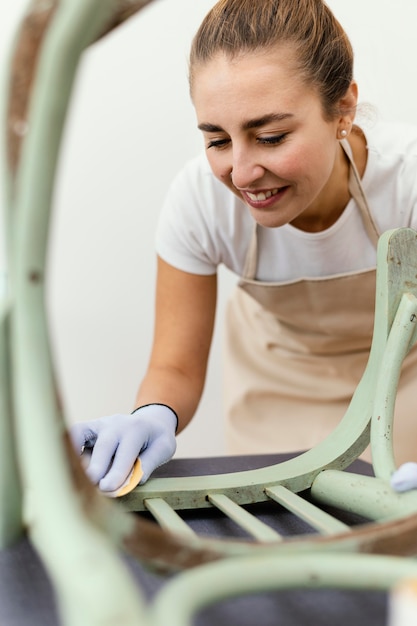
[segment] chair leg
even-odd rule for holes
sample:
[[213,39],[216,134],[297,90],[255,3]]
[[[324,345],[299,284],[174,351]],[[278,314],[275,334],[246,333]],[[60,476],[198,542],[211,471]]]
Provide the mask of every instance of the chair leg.
[[[112,623],[121,626],[148,626],[143,597],[122,560],[120,552],[121,537],[128,533],[133,521],[126,513],[94,491],[95,497],[90,494],[88,481],[77,478],[76,467],[81,468],[79,459],[71,460],[66,431],[55,383],[45,308],[45,261],[56,164],[58,160],[60,142],[78,59],[86,46],[96,39],[106,26],[116,5],[115,0],[60,0],[44,35],[39,53],[35,83],[29,109],[28,131],[22,144],[10,208],[13,237],[11,244],[11,264],[13,288],[12,322],[10,332],[6,321],[2,322],[2,340],[10,335],[13,368],[10,372],[16,447],[10,435],[7,440],[16,452],[22,484],[22,510],[28,537],[38,552],[54,585],[62,624],[66,626],[101,626]],[[2,349],[2,378],[7,394],[9,387],[7,349]],[[34,13],[39,6],[36,1],[31,5]],[[11,416],[9,411],[5,425],[9,425]]]
[[5,302],[0,313],[0,549],[8,547],[14,543],[23,533],[23,528],[21,504],[21,486],[17,463],[13,422],[10,382],[11,367],[9,349],[9,313]]

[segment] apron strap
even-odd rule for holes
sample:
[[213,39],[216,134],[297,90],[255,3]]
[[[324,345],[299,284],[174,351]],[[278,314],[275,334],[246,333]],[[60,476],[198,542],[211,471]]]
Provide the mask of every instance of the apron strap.
[[257,249],[257,229],[258,225],[256,221],[254,221],[249,247],[246,256],[244,268],[243,273],[243,278],[249,279],[251,280],[255,278],[256,271],[257,267],[258,258]]
[[347,139],[342,139],[340,143],[349,161],[350,165],[348,187],[351,195],[360,209],[366,231],[371,241],[376,248],[380,235],[372,216],[363,187],[361,181],[359,173],[353,159],[353,154],[349,143]]

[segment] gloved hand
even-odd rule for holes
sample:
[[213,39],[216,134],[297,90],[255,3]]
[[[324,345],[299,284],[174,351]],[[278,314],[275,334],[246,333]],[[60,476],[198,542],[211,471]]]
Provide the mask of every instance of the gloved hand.
[[394,490],[400,492],[404,492],[413,489],[417,488],[417,463],[411,462],[407,462],[402,465],[395,471],[391,477],[391,485]]
[[84,448],[92,448],[92,453],[89,465],[86,472],[90,480],[102,490],[111,492],[117,490],[126,480],[138,456],[140,456],[143,473],[140,484],[144,483],[156,468],[169,460],[176,451],[176,442],[175,435],[178,423],[177,414],[169,407],[162,404],[150,404],[138,408],[131,415],[118,414],[95,419],[90,421],[76,423],[70,429],[70,435],[77,453],[81,453]]

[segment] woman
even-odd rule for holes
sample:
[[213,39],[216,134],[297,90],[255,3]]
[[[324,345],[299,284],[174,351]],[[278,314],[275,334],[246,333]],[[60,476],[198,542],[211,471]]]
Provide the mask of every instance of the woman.
[[[170,458],[175,450],[175,434],[191,421],[203,389],[216,309],[216,269],[222,262],[241,278],[227,310],[225,390],[228,440],[231,453],[273,452],[304,449],[314,445],[332,431],[343,415],[366,365],[373,329],[377,237],[388,229],[403,226],[417,227],[417,131],[377,124],[367,132],[354,123],[359,89],[353,79],[353,53],[346,34],[322,0],[220,0],[205,18],[194,39],[190,57],[190,90],[206,152],[186,166],[175,180],[167,196],[157,234],[158,270],[154,343],[147,373],[139,389],[134,414],[109,416],[73,426],[75,447],[93,446],[88,475],[104,491],[114,490],[123,482],[139,453],[145,481],[156,467]],[[402,461],[413,457],[412,393],[417,351],[412,351],[406,360],[396,407],[402,419],[396,438]]]

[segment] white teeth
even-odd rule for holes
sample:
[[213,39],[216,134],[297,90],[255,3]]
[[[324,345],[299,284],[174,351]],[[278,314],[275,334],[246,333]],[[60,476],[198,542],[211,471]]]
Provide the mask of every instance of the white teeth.
[[265,191],[267,192],[261,192],[256,194],[254,193],[247,192],[248,197],[253,201],[257,201],[258,202],[263,201],[278,193],[278,188],[274,188],[276,189]]

